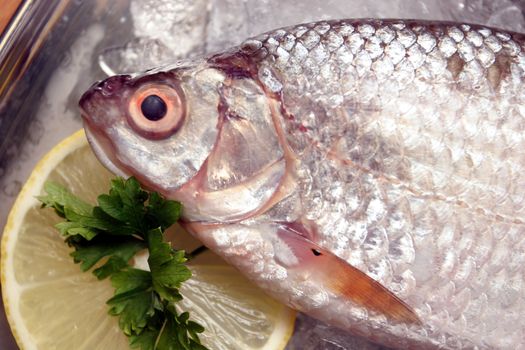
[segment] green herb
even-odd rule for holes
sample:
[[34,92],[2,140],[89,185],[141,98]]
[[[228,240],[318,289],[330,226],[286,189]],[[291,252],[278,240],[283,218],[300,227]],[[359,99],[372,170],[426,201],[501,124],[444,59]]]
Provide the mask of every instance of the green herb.
[[[163,231],[179,219],[181,211],[181,203],[165,199],[156,192],[149,193],[141,189],[140,185],[134,177],[127,180],[120,178],[112,179],[110,192],[97,197],[98,206],[93,206],[76,197],[63,187],[53,182],[47,182],[45,186],[46,196],[39,197],[43,207],[52,207],[65,221],[58,223],[56,227],[67,243],[75,249],[71,254],[75,263],[79,263],[82,271],[87,271],[93,268],[92,273],[100,280],[110,277],[116,294],[107,301],[110,315],[119,316],[119,326],[129,339],[130,347],[144,350],[165,349],[205,350],[197,335],[205,330],[202,326],[190,320],[187,312],[179,313],[173,304],[182,299],[179,289],[182,283],[191,277],[191,271],[185,266],[186,256],[184,250],[175,250],[167,243],[163,241]],[[141,270],[130,266],[129,261],[135,254],[145,249],[149,251],[148,263],[150,271]]]

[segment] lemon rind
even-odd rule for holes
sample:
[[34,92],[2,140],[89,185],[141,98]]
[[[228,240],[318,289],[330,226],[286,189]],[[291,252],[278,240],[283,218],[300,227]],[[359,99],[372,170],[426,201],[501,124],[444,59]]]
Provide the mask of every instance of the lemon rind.
[[16,241],[12,233],[18,231],[22,222],[23,217],[31,207],[38,204],[38,202],[35,196],[39,195],[42,189],[44,182],[55,167],[67,156],[74,150],[86,145],[87,141],[84,131],[81,129],[65,139],[47,153],[37,164],[19,193],[9,214],[2,235],[0,254],[0,282],[2,289],[2,297],[6,316],[14,338],[18,346],[22,349],[35,349],[34,343],[28,340],[33,338],[27,330],[23,321],[18,313],[13,313],[9,305],[17,307],[19,301],[17,297],[14,293],[20,289],[14,286],[18,284],[15,278],[13,269],[8,269],[8,266],[13,266],[13,256],[12,252]]

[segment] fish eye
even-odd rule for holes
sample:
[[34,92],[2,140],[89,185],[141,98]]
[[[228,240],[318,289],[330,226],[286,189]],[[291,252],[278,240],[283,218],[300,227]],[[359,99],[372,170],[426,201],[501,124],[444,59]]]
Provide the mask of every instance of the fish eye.
[[151,139],[160,139],[165,138],[171,135],[179,129],[184,119],[185,115],[184,97],[182,92],[179,88],[169,85],[158,83],[150,83],[141,86],[131,95],[128,108],[128,121],[131,127],[142,136]]
[[166,104],[162,98],[156,95],[149,95],[142,101],[141,105],[141,109],[142,113],[148,120],[155,121],[162,119],[166,115],[167,109]]

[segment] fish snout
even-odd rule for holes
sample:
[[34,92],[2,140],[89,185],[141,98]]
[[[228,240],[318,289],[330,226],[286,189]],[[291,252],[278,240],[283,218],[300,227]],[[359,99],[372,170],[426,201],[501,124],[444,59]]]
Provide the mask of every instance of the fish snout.
[[82,96],[79,102],[79,106],[80,106],[83,112],[87,112],[88,109],[93,100],[97,99],[97,96],[106,97],[118,96],[131,79],[131,75],[116,75],[103,80],[100,80],[94,83]]
[[101,107],[107,105],[108,99],[120,100],[122,95],[131,79],[131,75],[117,75],[96,82],[82,95],[79,101],[79,105],[83,118],[92,118],[96,115],[100,114],[104,108]]

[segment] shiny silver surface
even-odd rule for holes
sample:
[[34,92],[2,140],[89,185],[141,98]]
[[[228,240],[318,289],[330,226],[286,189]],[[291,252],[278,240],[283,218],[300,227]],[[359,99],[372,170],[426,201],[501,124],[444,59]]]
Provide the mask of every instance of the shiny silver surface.
[[[299,179],[301,215],[293,220],[311,220],[316,222],[316,242],[378,280],[416,309],[425,327],[393,328],[382,338],[385,344],[398,347],[442,346],[452,348],[524,348],[522,310],[525,306],[522,263],[525,258],[523,174],[525,140],[522,135],[525,97],[525,37],[468,25],[386,21],[346,21],[307,25],[276,31],[249,41],[249,50],[258,46],[252,57],[257,57],[259,77],[268,70],[266,86],[269,90],[282,93],[286,113],[283,117],[286,139],[300,162]],[[323,301],[323,288],[319,288],[319,299],[306,302],[305,308],[314,314],[350,328],[354,326],[351,317],[337,315],[345,303],[332,308],[330,297]],[[367,337],[380,339],[384,324],[379,321],[373,330],[362,329]],[[393,338],[395,332],[401,337],[397,345]],[[294,288],[301,289],[301,282],[295,282]],[[501,254],[513,251],[504,258]]]
[[[123,169],[157,191],[184,204],[185,227],[207,246],[226,259],[267,292],[288,305],[331,324],[387,346],[399,348],[493,348],[508,349],[523,348],[525,300],[525,198],[523,194],[525,158],[525,35],[475,25],[434,22],[391,20],[344,20],[316,22],[283,28],[252,38],[226,52],[132,77],[118,75],[96,85],[83,95],[80,104],[87,131],[96,142],[96,154],[111,168]],[[142,129],[129,121],[146,119],[130,108],[145,90],[174,87],[184,105],[182,126],[166,135],[144,134]],[[364,272],[396,295],[367,284]],[[203,162],[201,152],[209,153]]]

